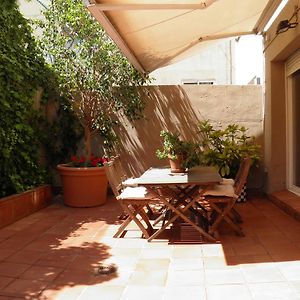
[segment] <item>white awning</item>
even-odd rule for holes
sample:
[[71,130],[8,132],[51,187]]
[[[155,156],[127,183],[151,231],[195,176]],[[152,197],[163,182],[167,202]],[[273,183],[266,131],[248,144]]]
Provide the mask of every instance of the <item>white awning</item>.
[[101,24],[108,34],[115,42],[134,67],[140,71],[146,73],[178,61],[194,54],[209,41],[248,34],[256,34],[261,32],[281,1],[277,0],[184,0],[179,1],[157,0],[85,0],[87,7],[91,13]]

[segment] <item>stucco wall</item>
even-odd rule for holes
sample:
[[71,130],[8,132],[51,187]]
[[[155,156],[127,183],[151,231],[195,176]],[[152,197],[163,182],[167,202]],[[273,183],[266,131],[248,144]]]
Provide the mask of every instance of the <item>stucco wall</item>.
[[[160,165],[166,165],[168,161],[161,161],[156,158],[155,153],[156,149],[161,147],[161,140],[159,134],[162,129],[167,129],[172,131],[176,130],[180,132],[185,139],[200,139],[196,132],[199,120],[208,119],[216,126],[225,126],[231,123],[236,123],[249,128],[249,134],[256,136],[258,142],[263,146],[263,113],[262,86],[188,86],[185,85],[181,86],[152,86],[142,89],[141,91],[147,104],[145,112],[146,119],[130,123],[124,119],[119,130],[120,141],[119,148],[123,161],[127,163],[124,166],[135,176],[140,174],[146,169],[151,166]],[[250,187],[261,188],[263,183],[263,172],[261,168],[253,171],[250,180]]]
[[[286,184],[287,172],[286,167],[287,163],[286,159],[287,147],[286,120],[286,97],[285,74],[285,62],[294,52],[300,48],[300,26],[277,35],[276,30],[278,25],[281,20],[289,20],[293,14],[296,5],[300,6],[300,0],[290,0],[265,35],[265,49],[266,95],[265,118],[265,163],[267,174],[266,190],[270,193],[287,188]],[[292,22],[296,21],[293,18]]]

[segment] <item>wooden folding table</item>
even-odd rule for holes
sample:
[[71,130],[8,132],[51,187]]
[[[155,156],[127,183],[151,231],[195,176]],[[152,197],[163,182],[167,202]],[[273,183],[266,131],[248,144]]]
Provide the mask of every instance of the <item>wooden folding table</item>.
[[[150,168],[140,177],[136,181],[136,185],[145,187],[154,194],[152,195],[165,205],[168,210],[172,212],[170,219],[166,221],[166,223],[149,237],[148,241],[152,240],[160,234],[171,224],[177,219],[181,219],[195,229],[209,241],[215,242],[215,238],[211,235],[208,232],[204,227],[200,225],[194,220],[188,216],[187,212],[190,214],[194,211],[201,209],[198,201],[206,190],[215,184],[219,183],[222,179],[215,168],[211,167],[194,167],[183,173],[171,173],[169,168]],[[205,214],[202,215],[205,219]]]

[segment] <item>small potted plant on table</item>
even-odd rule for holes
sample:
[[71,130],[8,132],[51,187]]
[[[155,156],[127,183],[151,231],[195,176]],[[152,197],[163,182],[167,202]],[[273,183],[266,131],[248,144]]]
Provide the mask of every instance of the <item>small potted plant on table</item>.
[[178,133],[173,133],[163,130],[160,133],[160,135],[163,139],[163,148],[156,151],[156,156],[160,159],[169,159],[172,174],[173,173],[180,173],[185,172],[187,168],[198,164],[200,160],[198,150],[199,148],[196,143],[181,140]]

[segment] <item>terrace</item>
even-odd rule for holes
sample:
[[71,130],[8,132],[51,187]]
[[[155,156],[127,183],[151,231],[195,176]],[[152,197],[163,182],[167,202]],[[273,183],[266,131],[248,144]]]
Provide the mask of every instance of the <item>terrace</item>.
[[[299,84],[299,29],[295,27],[284,35],[278,35],[275,24],[280,20],[297,18],[299,0],[290,0],[278,19],[265,34],[266,80],[266,103],[263,108],[262,88],[258,86],[153,86],[141,87],[140,91],[147,104],[144,114],[146,118],[132,123],[121,118],[120,126],[116,131],[121,140],[119,150],[129,173],[138,176],[149,167],[157,164],[157,158],[152,155],[160,144],[159,132],[162,128],[183,129],[184,137],[189,139],[192,135],[191,124],[195,124],[204,116],[212,117],[216,123],[227,124],[231,121],[249,125],[251,133],[262,146],[264,159],[258,171],[250,174],[250,182],[260,193],[250,194],[246,203],[239,203],[235,205],[243,219],[242,228],[246,237],[236,236],[233,231],[224,224],[219,227],[217,243],[200,242],[191,244],[170,243],[167,238],[159,237],[150,242],[141,237],[141,233],[133,223],[122,238],[112,238],[121,222],[118,217],[122,211],[114,196],[110,192],[104,205],[88,208],[74,208],[64,205],[61,195],[54,196],[49,206],[30,214],[25,204],[28,200],[22,199],[21,207],[12,212],[1,202],[0,208],[1,222],[0,237],[0,299],[57,300],[112,299],[181,299],[185,297],[198,300],[239,299],[289,299],[300,299],[300,216],[298,170],[299,140],[290,137],[299,137],[297,123],[293,122],[300,106],[294,106],[300,93],[295,88],[292,92],[286,87]],[[134,58],[128,49],[138,44],[128,38],[128,45],[121,40],[127,36],[126,26],[120,26],[120,31],[113,37],[138,70],[149,71],[174,61],[177,53],[171,53],[168,57],[144,55],[143,48],[149,49],[147,43],[136,50],[140,57]],[[121,7],[131,10],[151,10],[161,5],[135,7],[131,5],[102,5],[102,1],[88,1],[89,10],[102,18],[106,15],[118,18]],[[39,86],[35,84],[27,90],[28,83],[20,76],[15,80],[23,94],[8,92],[6,98],[17,104],[20,99],[30,98]],[[19,209],[25,217],[9,225],[7,219]],[[11,129],[22,113],[13,118],[14,108],[8,114],[10,121],[6,125]],[[256,1],[262,8],[267,2],[274,5],[267,14],[273,12],[279,1]],[[168,46],[160,42],[161,38],[156,38],[157,45],[163,54]],[[224,37],[233,33],[222,32],[221,36],[206,36],[207,40]],[[166,4],[162,9],[183,9],[178,5]],[[50,104],[46,109],[51,119],[55,104]],[[210,1],[212,11],[217,4],[224,5],[225,1]],[[259,31],[264,27],[267,18],[260,18]],[[112,267],[107,274],[100,274],[103,267]],[[136,39],[141,39],[142,31],[135,31]],[[196,10],[200,15],[205,11],[196,4]],[[12,160],[21,165],[18,159],[22,155],[15,155]],[[118,22],[107,22],[108,29]],[[21,142],[15,151],[23,149]],[[166,34],[157,29],[156,34]],[[31,62],[36,58],[32,52]],[[22,61],[18,66],[28,65]],[[35,202],[35,196],[28,201]],[[253,19],[249,20],[253,29]],[[160,53],[152,49],[154,54]]]
[[[59,197],[48,207],[0,230],[0,251],[1,255],[0,272],[0,299],[75,299],[79,300],[94,299],[142,299],[180,299],[188,295],[189,299],[205,300],[226,299],[300,299],[300,224],[264,197],[250,197],[246,203],[237,204],[237,208],[244,220],[243,227],[246,237],[239,237],[223,226],[220,232],[220,241],[215,244],[168,244],[167,240],[162,239],[149,242],[141,237],[140,231],[132,226],[123,238],[117,239],[112,237],[116,230],[119,222],[117,218],[120,208],[114,197],[110,196],[106,205],[95,208],[72,208],[64,206]],[[106,275],[98,275],[98,267],[102,264],[108,265],[114,264],[116,271]]]

